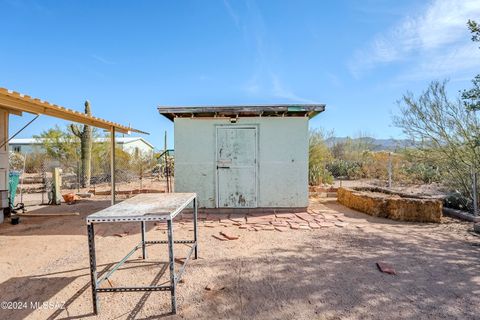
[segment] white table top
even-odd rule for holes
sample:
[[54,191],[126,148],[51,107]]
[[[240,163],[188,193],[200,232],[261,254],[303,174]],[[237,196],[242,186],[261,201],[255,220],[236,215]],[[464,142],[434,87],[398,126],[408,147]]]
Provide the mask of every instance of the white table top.
[[171,220],[180,212],[190,204],[196,197],[196,193],[151,193],[149,194],[140,194],[114,205],[90,215],[86,217],[87,224],[105,222],[117,222],[140,221],[152,221]]

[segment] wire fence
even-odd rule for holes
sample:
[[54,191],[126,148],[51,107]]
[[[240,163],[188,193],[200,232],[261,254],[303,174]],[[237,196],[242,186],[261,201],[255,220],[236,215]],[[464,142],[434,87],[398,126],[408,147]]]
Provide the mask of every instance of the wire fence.
[[[109,195],[111,191],[111,165],[110,160],[111,146],[109,142],[93,143],[90,163],[90,176],[84,173],[81,157],[78,151],[67,156],[63,155],[56,157],[42,150],[36,150],[28,153],[10,152],[10,170],[20,173],[20,175],[15,202],[31,205],[38,204],[47,204],[53,188],[52,172],[56,167],[61,169],[61,193],[91,193],[97,195]],[[159,157],[162,153],[146,152],[136,149],[125,149],[116,143],[115,154],[115,171],[116,193],[125,194],[142,192],[165,192],[173,190],[173,172],[174,160],[172,155],[168,152]]]
[[412,161],[401,154],[396,154],[392,152],[372,152],[363,155],[363,159],[350,161],[335,159],[325,164],[324,170],[333,176],[333,187],[382,187],[405,193],[436,197],[443,200],[444,206],[478,215],[480,211],[479,206],[479,173],[476,167],[471,167],[470,172],[466,172],[462,178],[463,184],[459,189],[452,188],[442,175],[440,169],[428,163],[419,161]]

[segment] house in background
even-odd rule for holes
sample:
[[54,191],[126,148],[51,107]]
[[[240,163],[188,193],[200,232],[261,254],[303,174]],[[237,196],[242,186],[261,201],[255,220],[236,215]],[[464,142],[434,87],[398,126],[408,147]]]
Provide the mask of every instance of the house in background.
[[308,125],[309,119],[324,111],[325,105],[310,105],[233,106],[219,107],[206,106],[202,107],[158,107],[159,113],[174,122],[175,168],[175,192],[197,192],[200,208],[283,208],[304,210],[308,205],[308,182],[309,134]]
[[[117,146],[126,152],[133,154],[138,150],[138,151],[143,154],[154,153],[154,146],[143,138],[139,137],[117,137],[116,142]],[[24,153],[30,153],[43,152],[42,147],[42,140],[34,138],[20,138],[18,139],[13,139],[9,141],[9,151],[13,152]],[[96,143],[109,143],[110,139],[108,138],[97,138],[93,141]]]

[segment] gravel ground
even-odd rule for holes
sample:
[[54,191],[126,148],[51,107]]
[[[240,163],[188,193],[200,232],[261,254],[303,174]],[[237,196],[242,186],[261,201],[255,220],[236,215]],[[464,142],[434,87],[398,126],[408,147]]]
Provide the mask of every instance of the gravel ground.
[[[312,230],[248,231],[225,221],[200,224],[200,259],[189,261],[182,283],[178,285],[178,315],[170,315],[170,294],[165,292],[137,293],[104,293],[100,295],[100,319],[155,319],[159,318],[214,319],[478,319],[480,300],[479,250],[480,238],[470,232],[472,224],[445,218],[441,224],[402,223],[369,216],[344,207],[334,202],[325,203],[312,199],[310,212],[322,215],[332,225]],[[109,205],[107,198],[81,201],[73,206],[40,207],[36,212],[81,212],[78,217],[23,218],[21,225],[0,224],[0,300],[21,304],[21,310],[0,310],[0,319],[74,319],[93,318],[88,268],[88,253],[85,223],[85,216]],[[167,251],[165,246],[153,245],[148,248],[149,257],[145,263],[137,252],[111,279],[112,285],[160,284],[168,280]],[[140,240],[139,226],[130,224],[100,225],[97,229],[97,261],[100,272],[120,259]],[[191,232],[190,224],[184,222],[174,225],[177,238],[186,238]],[[375,264],[381,260],[394,266],[397,275],[380,273]],[[165,230],[151,224],[147,236],[151,239],[166,238]],[[221,241],[213,238],[221,231],[240,236],[239,240]],[[189,247],[179,245],[176,249],[176,257],[184,257]],[[35,307],[31,302],[49,302],[54,305],[43,308]],[[120,238],[116,233],[127,234]]]

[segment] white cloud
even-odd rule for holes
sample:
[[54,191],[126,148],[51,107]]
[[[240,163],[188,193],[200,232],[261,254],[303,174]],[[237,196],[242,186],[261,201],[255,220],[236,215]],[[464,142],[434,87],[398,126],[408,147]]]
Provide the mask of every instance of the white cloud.
[[273,96],[279,98],[288,100],[293,102],[304,103],[314,103],[314,101],[299,96],[289,89],[284,86],[281,80],[277,75],[273,74],[272,73]]
[[229,1],[228,0],[224,0],[224,4],[226,8],[227,12],[231,18],[238,29],[240,29],[241,26],[240,19],[239,15],[236,12],[232,7]]
[[90,57],[97,61],[102,63],[104,64],[111,65],[115,64],[115,62],[102,57],[94,54],[91,54]]
[[241,25],[244,37],[247,44],[251,47],[254,54],[252,69],[252,74],[240,88],[251,96],[258,97],[262,99],[271,98],[287,100],[288,102],[307,103],[313,103],[312,100],[299,96],[291,89],[284,82],[279,75],[280,71],[278,66],[273,61],[276,59],[275,50],[272,50],[267,28],[262,13],[255,0],[248,0],[244,3],[246,15],[241,17],[233,10],[229,3],[225,0],[225,5],[229,14],[237,26]]
[[480,15],[480,0],[434,0],[427,5],[421,13],[404,18],[386,32],[376,35],[368,46],[357,51],[349,65],[351,72],[357,77],[368,71],[383,65],[398,62],[408,62],[412,69],[407,73],[415,73],[415,77],[421,77],[420,71],[424,73],[424,78],[435,76],[447,76],[455,72],[465,71],[472,67],[480,66],[480,54],[478,50],[471,50],[470,39],[466,25],[467,19],[478,19]]

